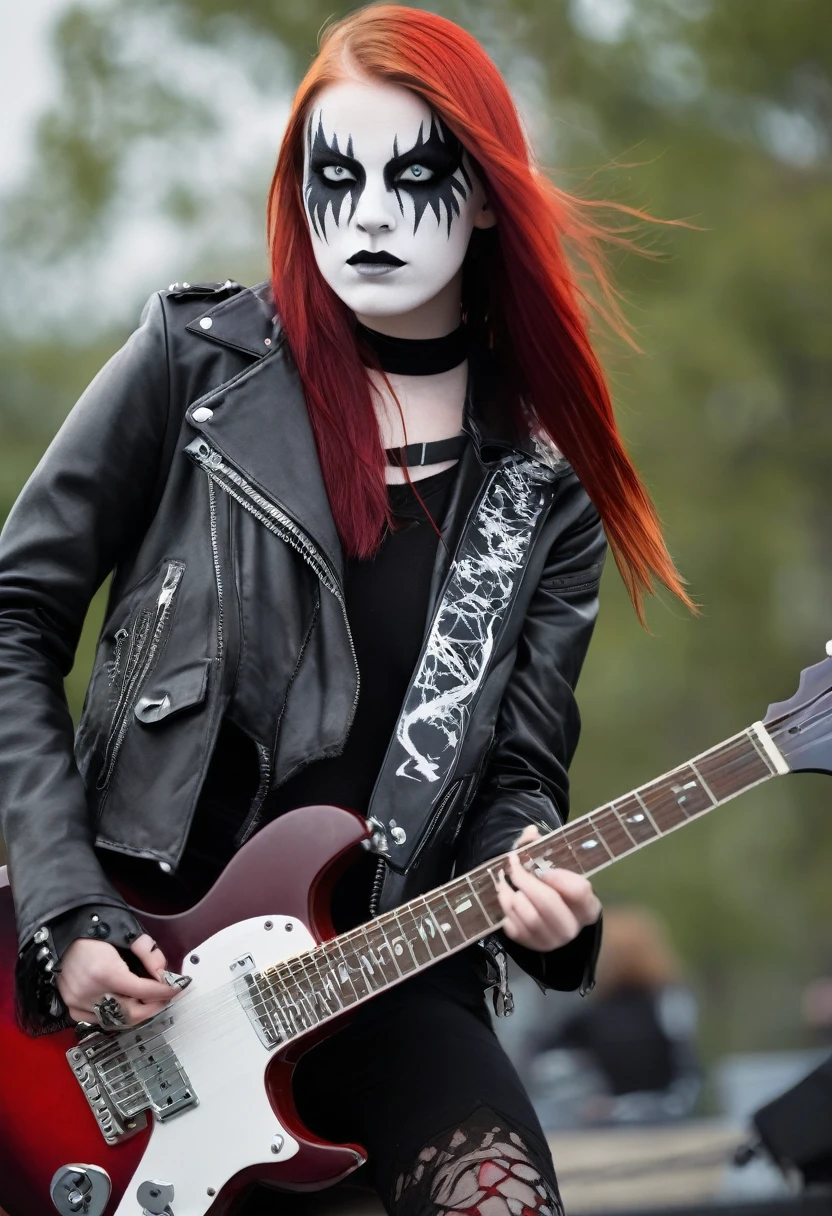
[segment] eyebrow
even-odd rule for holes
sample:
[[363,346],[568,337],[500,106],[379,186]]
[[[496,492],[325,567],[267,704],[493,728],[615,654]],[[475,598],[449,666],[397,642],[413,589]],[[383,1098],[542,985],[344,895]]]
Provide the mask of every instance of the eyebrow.
[[353,142],[351,134],[347,137],[346,153],[342,153],[338,145],[337,133],[333,132],[331,144],[327,140],[322,123],[322,109],[318,117],[318,122],[313,142],[312,133],[313,119],[310,120],[307,133],[307,145],[310,165],[314,168],[319,167],[321,163],[332,164],[340,164],[348,168],[362,168],[361,163],[354,155]]
[[415,142],[410,148],[400,153],[398,149],[398,138],[394,136],[393,147],[393,156],[385,167],[385,176],[392,175],[416,163],[423,163],[429,167],[435,167],[450,172],[461,169],[467,184],[470,188],[470,180],[462,165],[462,144],[436,116],[431,113],[428,137],[424,136],[424,120],[420,124],[419,131]]

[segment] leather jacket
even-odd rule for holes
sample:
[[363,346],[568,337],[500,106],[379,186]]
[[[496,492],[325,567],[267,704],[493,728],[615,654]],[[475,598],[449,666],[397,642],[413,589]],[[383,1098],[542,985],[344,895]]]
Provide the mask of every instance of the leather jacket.
[[[176,870],[201,800],[209,796],[208,768],[221,730],[229,721],[252,740],[260,768],[239,841],[255,831],[264,794],[309,763],[340,752],[349,731],[361,685],[342,596],[343,555],[327,499],[301,386],[266,283],[249,290],[230,282],[208,285],[176,285],[149,298],[138,329],[104,367],[71,412],[23,490],[0,536],[0,806],[22,950],[41,926],[76,908],[125,908],[102,863],[109,849]],[[383,854],[373,908],[382,912],[503,851],[530,821],[550,830],[568,817],[568,767],[580,732],[574,689],[595,622],[606,543],[598,515],[568,462],[505,416],[489,393],[489,373],[473,360],[463,424],[471,439],[460,465],[433,571],[426,634],[436,622],[465,538],[479,525],[475,510],[496,470],[523,471],[539,498],[503,617],[450,746],[443,781],[404,781],[393,739],[367,813],[376,823],[375,843]],[[510,951],[545,987],[590,987],[601,930],[591,927],[568,946],[544,956],[509,944]],[[75,733],[63,690],[90,600],[112,571],[109,599],[80,723]]]

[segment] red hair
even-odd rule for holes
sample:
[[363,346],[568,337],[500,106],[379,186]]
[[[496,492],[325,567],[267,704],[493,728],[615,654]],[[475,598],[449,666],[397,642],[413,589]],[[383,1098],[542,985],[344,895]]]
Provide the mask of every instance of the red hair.
[[[643,591],[652,591],[653,575],[693,608],[665,545],[656,511],[624,448],[601,367],[591,346],[583,306],[588,303],[635,349],[604,264],[601,241],[636,249],[625,237],[594,222],[588,211],[604,204],[580,200],[558,189],[534,166],[513,100],[498,70],[475,38],[453,22],[425,11],[383,3],[361,9],[325,30],[318,54],[296,93],[269,194],[268,227],[275,304],[302,382],[332,511],[346,554],[367,558],[377,549],[388,515],[383,452],[367,376],[353,333],[353,315],[322,278],[315,261],[302,195],[305,122],[313,100],[323,89],[355,71],[372,80],[408,88],[424,100],[460,140],[472,158],[497,222],[493,230],[475,233],[463,269],[463,316],[472,330],[484,334],[499,360],[511,408],[517,415],[522,400],[530,402],[541,425],[572,466],[600,514],[613,554],[641,620]],[[568,261],[563,244],[569,243],[600,289],[601,302],[593,304],[580,285],[581,274]],[[653,218],[622,204],[609,204],[642,220]]]

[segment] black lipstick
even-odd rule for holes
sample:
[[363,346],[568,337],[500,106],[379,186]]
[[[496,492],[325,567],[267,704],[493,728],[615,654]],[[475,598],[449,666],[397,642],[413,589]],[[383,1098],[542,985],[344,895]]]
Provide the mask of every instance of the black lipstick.
[[347,260],[347,264],[352,266],[364,263],[388,265],[397,267],[407,264],[388,252],[384,251],[373,252],[362,250],[353,255]]

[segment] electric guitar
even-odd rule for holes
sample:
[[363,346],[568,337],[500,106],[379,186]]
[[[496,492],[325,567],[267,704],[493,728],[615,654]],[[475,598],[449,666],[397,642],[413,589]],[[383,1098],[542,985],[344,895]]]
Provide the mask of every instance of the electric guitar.
[[[279,1189],[321,1189],[351,1174],[367,1157],[361,1145],[325,1143],[302,1125],[293,1102],[291,1078],[298,1059],[356,1005],[492,932],[502,922],[495,884],[505,859],[497,858],[349,932],[335,936],[328,910],[334,880],[371,835],[372,825],[351,810],[317,806],[291,811],[264,828],[236,854],[209,892],[191,909],[171,917],[141,914],[143,924],[165,952],[170,967],[195,979],[170,1008],[136,1027],[78,1038],[74,1030],[32,1039],[17,1030],[13,1015],[13,972],[17,948],[11,896],[4,870],[0,874],[0,1205],[11,1216],[81,1213],[85,1216],[216,1216],[229,1212],[240,1192],[255,1178]],[[587,876],[777,775],[804,770],[832,772],[832,657],[803,671],[798,691],[789,701],[770,705],[766,718],[685,764],[523,848],[519,856],[528,869],[555,864]]]

